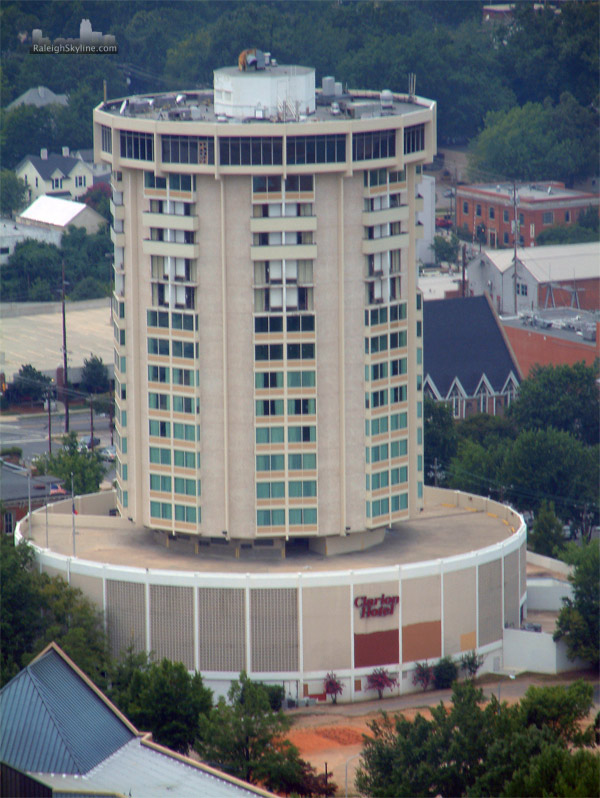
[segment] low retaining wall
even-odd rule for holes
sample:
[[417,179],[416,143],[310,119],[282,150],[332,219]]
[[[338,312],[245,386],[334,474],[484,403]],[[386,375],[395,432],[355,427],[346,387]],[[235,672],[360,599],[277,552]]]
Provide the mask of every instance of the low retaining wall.
[[580,659],[568,660],[565,640],[554,641],[552,634],[543,632],[539,633],[513,629],[504,629],[504,669],[549,674],[554,674],[587,668],[590,664]]

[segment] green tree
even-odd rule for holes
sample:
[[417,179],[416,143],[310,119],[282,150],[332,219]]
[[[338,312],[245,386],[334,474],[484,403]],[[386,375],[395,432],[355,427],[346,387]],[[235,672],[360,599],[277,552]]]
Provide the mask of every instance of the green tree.
[[531,549],[537,553],[552,557],[557,557],[565,544],[561,522],[557,517],[554,511],[554,503],[543,500],[534,521],[532,529],[528,536],[528,543]]
[[437,402],[429,397],[425,397],[424,404],[424,442],[425,476],[426,484],[432,485],[436,484],[436,475],[438,485],[444,485],[446,477],[444,471],[449,465],[457,450],[457,437],[455,425],[449,403]]
[[78,444],[76,433],[72,431],[67,435],[63,436],[63,448],[51,455],[45,454],[36,460],[36,466],[40,474],[51,474],[63,479],[68,487],[71,483],[71,474],[73,474],[73,487],[75,495],[81,495],[94,492],[98,490],[105,473],[105,468],[98,454],[94,451],[87,450],[81,451]]
[[47,107],[41,108],[22,105],[8,111],[2,111],[0,117],[0,160],[5,168],[14,169],[26,155],[31,154],[39,155],[41,148],[53,149],[54,141],[54,136],[52,115]]
[[600,661],[599,647],[600,633],[600,589],[598,579],[600,568],[600,544],[596,540],[582,547],[568,549],[575,569],[569,579],[573,586],[573,598],[562,599],[564,605],[560,611],[554,636],[555,640],[565,639],[567,646],[567,654],[570,659],[578,658],[591,662],[596,668]]
[[31,364],[24,364],[19,370],[18,374],[13,383],[11,391],[13,398],[20,400],[28,398],[33,402],[42,400],[46,395],[50,382],[50,378],[44,375]]
[[517,399],[509,407],[509,416],[520,429],[546,429],[550,427],[570,433],[586,444],[593,445],[598,443],[600,434],[600,401],[596,381],[599,375],[597,362],[594,366],[587,366],[582,361],[572,366],[566,365],[534,366],[526,379],[522,381]]
[[434,255],[436,265],[445,262],[455,264],[457,260],[460,242],[456,235],[453,232],[449,238],[441,235],[435,235],[431,247]]
[[543,499],[552,500],[560,517],[564,519],[581,518],[589,506],[597,503],[598,469],[597,447],[587,447],[570,434],[551,427],[547,429],[527,430],[522,431],[511,446],[507,446],[500,477],[507,490],[507,497],[518,506],[525,507],[537,512]]
[[593,705],[593,685],[579,680],[567,686],[530,686],[520,704],[521,719],[527,728],[534,726],[540,729],[548,728],[555,738],[567,744],[591,744],[591,728],[584,734],[581,730],[581,724],[587,717]]
[[42,617],[42,632],[36,641],[32,655],[24,660],[30,659],[52,641],[56,642],[92,680],[96,684],[102,688],[106,685],[110,664],[107,638],[105,633],[102,614],[98,610],[83,594],[81,590],[72,588],[59,576],[50,578],[47,574],[40,574],[40,606]]
[[82,389],[88,393],[106,393],[109,389],[110,385],[107,367],[105,366],[101,357],[91,354],[89,358],[84,358],[84,366],[82,372],[80,384]]
[[0,173],[0,211],[2,216],[12,218],[13,213],[20,211],[25,206],[27,199],[27,188],[25,184],[12,170],[7,169],[3,169]]
[[17,244],[7,263],[0,272],[0,287],[4,301],[31,301],[30,290],[39,281],[38,285],[44,286],[44,293],[37,296],[38,301],[51,301],[57,298],[54,288],[59,289],[61,284],[61,267],[59,251],[56,246],[28,239]]
[[456,456],[452,458],[448,470],[448,483],[450,487],[468,492],[493,497],[502,500],[505,493],[502,480],[502,472],[506,451],[510,447],[507,443],[501,442],[493,446],[486,447],[469,439],[459,440]]
[[515,424],[505,416],[496,416],[486,413],[478,413],[456,423],[456,432],[459,440],[469,440],[486,448],[494,447],[503,442],[515,439],[517,432]]
[[24,667],[23,656],[34,650],[36,638],[41,634],[42,624],[40,609],[40,595],[38,573],[33,570],[33,550],[24,543],[15,546],[11,537],[3,535],[0,538],[0,592],[2,611],[0,615],[0,629],[2,644],[0,648],[0,688]]
[[40,574],[34,567],[33,552],[24,542],[15,547],[4,535],[1,541],[0,580],[0,594],[2,609],[0,620],[2,643],[0,654],[2,685],[11,678],[51,641],[55,641],[95,683],[104,686],[109,665],[107,642],[101,615],[79,590],[72,588],[60,577],[51,578],[46,574]]
[[495,176],[523,181],[559,179],[571,186],[575,179],[585,178],[593,172],[594,155],[598,150],[598,130],[593,110],[580,106],[570,93],[564,93],[555,107],[551,102],[539,103],[527,103],[521,107],[516,106],[507,111],[490,112],[485,116],[485,127],[471,143],[469,161],[471,175],[475,178]]
[[522,765],[505,784],[503,794],[517,798],[536,795],[555,796],[562,798],[586,798],[598,794],[598,785],[600,781],[600,756],[587,750],[578,750],[572,753],[556,744],[544,747],[536,758]]
[[201,674],[190,675],[183,664],[164,659],[159,663],[152,663],[146,669],[142,662],[139,671],[132,668],[132,662],[127,663],[127,667],[132,674],[133,685],[128,686],[127,693],[121,688],[115,698],[122,710],[139,729],[151,731],[155,741],[180,753],[186,753],[198,737],[202,718],[209,712],[212,706],[212,691],[204,686]]
[[[393,720],[385,713],[370,724],[370,736],[366,737],[356,781],[359,791],[374,798],[394,796],[484,795],[585,795],[577,785],[575,766],[581,764],[587,790],[594,784],[592,779],[598,768],[599,754],[577,749],[588,741],[577,730],[577,725],[587,714],[591,706],[592,688],[579,683],[568,688],[559,687],[530,689],[520,705],[499,704],[494,696],[484,707],[483,693],[470,681],[454,684],[451,709],[441,705],[432,710],[432,718],[429,722],[420,715],[412,722],[397,714]],[[544,789],[529,789],[540,780]],[[597,780],[591,794],[597,795]]]
[[536,245],[541,246],[559,245],[594,242],[598,240],[598,232],[578,224],[572,224],[570,225],[554,225],[544,229],[536,235]]
[[271,768],[282,754],[276,742],[290,726],[290,721],[280,712],[276,713],[271,710],[267,693],[261,685],[253,683],[243,671],[238,680],[232,682],[228,695],[228,703],[222,697],[209,714],[200,718],[199,736],[195,748],[204,760],[241,779],[255,783],[265,776],[265,763],[269,761]]

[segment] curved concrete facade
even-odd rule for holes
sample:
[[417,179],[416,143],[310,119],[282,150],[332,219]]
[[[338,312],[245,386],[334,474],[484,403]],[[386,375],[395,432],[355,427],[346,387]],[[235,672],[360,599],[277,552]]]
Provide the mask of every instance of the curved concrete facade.
[[94,110],[95,159],[111,167],[114,261],[113,308],[115,359],[117,507],[121,515],[167,536],[191,536],[206,545],[252,548],[303,539],[318,551],[338,538],[357,549],[378,543],[387,525],[418,516],[423,504],[422,365],[422,306],[416,283],[415,246],[423,231],[416,216],[424,204],[417,188],[422,167],[433,159],[436,147],[436,103],[429,99],[392,94],[383,103],[379,92],[349,92],[343,115],[316,101],[313,69],[281,66],[260,71],[216,70],[214,90],[108,100]]
[[[244,668],[252,678],[285,685],[286,693],[294,699],[321,694],[324,674],[333,670],[344,685],[343,700],[369,699],[365,678],[376,667],[384,667],[397,676],[399,693],[411,692],[414,663],[476,650],[485,656],[484,671],[502,667],[503,628],[518,627],[525,596],[526,525],[513,509],[480,497],[430,487],[425,494],[427,517],[410,528],[400,524],[378,550],[328,558],[298,559],[276,562],[230,560],[173,554],[170,563],[162,547],[153,552],[151,538],[136,548],[119,549],[114,536],[132,540],[131,523],[107,515],[114,502],[113,493],[77,498],[78,557],[69,556],[72,522],[70,501],[55,505],[46,517],[43,509],[33,514],[31,540],[40,569],[52,575],[60,574],[103,609],[112,650],[115,655],[133,643],[134,648],[182,662],[191,670],[198,670],[217,693],[225,693],[231,680]],[[432,547],[447,556],[425,559]],[[145,567],[162,560],[172,568]],[[23,521],[17,535],[30,536]],[[55,551],[44,545],[51,540]]]

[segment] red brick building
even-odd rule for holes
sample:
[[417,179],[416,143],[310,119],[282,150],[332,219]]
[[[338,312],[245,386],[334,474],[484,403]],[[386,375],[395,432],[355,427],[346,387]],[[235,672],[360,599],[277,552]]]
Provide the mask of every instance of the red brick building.
[[[536,246],[536,237],[543,230],[553,225],[568,225],[576,223],[581,212],[592,206],[599,209],[600,197],[596,194],[566,189],[561,182],[542,182],[533,184],[517,184],[518,245],[524,247]],[[466,227],[471,235],[485,236],[485,244],[494,248],[514,246],[514,215],[512,183],[458,186],[456,201],[457,227]]]

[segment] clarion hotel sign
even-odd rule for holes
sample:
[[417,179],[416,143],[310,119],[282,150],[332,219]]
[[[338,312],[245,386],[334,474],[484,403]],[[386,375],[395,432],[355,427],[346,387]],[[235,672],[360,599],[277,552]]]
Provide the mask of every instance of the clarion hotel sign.
[[364,596],[355,597],[354,605],[360,612],[360,618],[379,617],[393,615],[396,607],[399,603],[399,596],[387,596],[383,594],[375,598],[368,598]]

